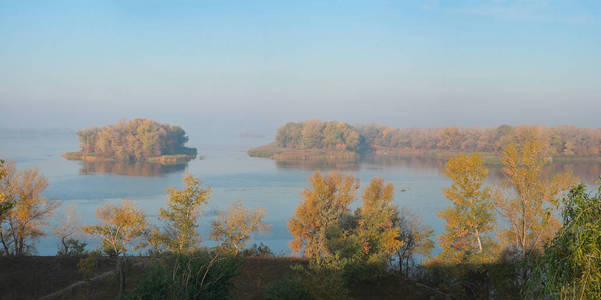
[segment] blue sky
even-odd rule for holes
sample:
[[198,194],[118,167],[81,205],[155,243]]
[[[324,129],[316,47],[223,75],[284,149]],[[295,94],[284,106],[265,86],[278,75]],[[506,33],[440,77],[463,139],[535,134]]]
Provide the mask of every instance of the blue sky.
[[212,1],[0,1],[0,127],[21,128],[51,127],[74,128],[111,123],[121,118],[144,117],[175,123],[215,124],[270,133],[282,122],[315,118],[353,122],[375,122],[399,127],[468,126],[493,126],[501,124],[571,124],[588,127],[600,127],[601,97],[601,1]]

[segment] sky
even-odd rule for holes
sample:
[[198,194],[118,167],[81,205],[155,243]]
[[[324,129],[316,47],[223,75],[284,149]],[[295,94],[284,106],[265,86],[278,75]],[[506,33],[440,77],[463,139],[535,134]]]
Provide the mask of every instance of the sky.
[[500,0],[486,1],[91,1],[0,1],[0,128],[77,128],[109,124],[123,118],[148,117],[162,122],[206,128],[218,135],[221,129],[230,133],[245,130],[272,135],[282,123],[310,119],[337,120],[352,123],[376,123],[395,127],[492,126],[507,124],[573,125],[601,128],[601,0],[589,1]]

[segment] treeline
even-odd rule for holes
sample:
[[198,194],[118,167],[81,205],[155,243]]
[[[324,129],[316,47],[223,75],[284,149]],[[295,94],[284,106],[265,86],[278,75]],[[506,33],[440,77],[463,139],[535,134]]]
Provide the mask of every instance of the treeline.
[[310,121],[295,123],[291,122],[279,128],[276,135],[276,142],[278,146],[286,148],[303,149],[315,149],[358,151],[361,143],[361,137],[357,129],[345,123],[336,121],[324,122],[317,120],[310,120]]
[[557,156],[599,156],[601,148],[601,129],[580,128],[569,126],[546,127],[542,126],[515,126],[503,125],[496,128],[468,128],[450,127],[427,129],[408,128],[400,129],[374,125],[359,126],[359,131],[369,145],[413,150],[418,151],[441,150],[465,152],[478,152],[501,153],[504,146],[512,142],[524,140],[528,135],[535,135],[544,147],[549,147],[550,155]]
[[[430,291],[415,298],[476,299],[573,299],[598,299],[601,295],[601,188],[596,194],[587,193],[586,187],[569,174],[557,174],[551,178],[544,177],[541,170],[548,161],[545,147],[537,135],[525,135],[521,141],[508,143],[502,150],[504,181],[497,186],[486,185],[488,172],[480,154],[461,154],[449,160],[445,166],[445,173],[452,181],[451,186],[444,190],[444,196],[450,201],[450,205],[438,213],[445,222],[444,233],[438,237],[441,252],[435,256],[429,256],[434,245],[432,229],[399,211],[392,203],[394,187],[378,178],[372,179],[361,197],[363,205],[353,213],[349,208],[356,197],[358,182],[354,176],[331,173],[326,176],[316,173],[310,178],[310,187],[304,190],[302,201],[287,226],[295,239],[289,245],[294,251],[310,258],[312,264],[290,280],[281,282],[279,299],[295,299],[285,293],[290,290],[303,290],[310,296],[306,299],[348,299],[350,288],[368,282],[373,284],[385,282],[413,282]],[[421,256],[422,264],[414,264]],[[562,223],[557,217],[561,211]]]
[[[149,216],[133,202],[125,200],[120,204],[107,204],[98,208],[96,214],[98,221],[97,225],[84,225],[72,206],[56,216],[60,223],[51,230],[59,238],[57,256],[77,256],[82,257],[78,265],[79,271],[88,280],[98,271],[98,258],[103,255],[116,258],[116,269],[119,285],[119,295],[130,299],[227,299],[229,295],[230,279],[237,274],[241,256],[257,255],[272,255],[269,249],[263,246],[245,249],[255,233],[268,231],[269,225],[263,223],[264,209],[247,209],[239,202],[235,202],[211,222],[211,239],[219,242],[217,247],[207,248],[200,245],[201,238],[198,232],[199,220],[210,198],[211,189],[202,187],[200,180],[187,173],[183,181],[183,189],[170,188],[166,190],[168,197],[166,207],[160,209],[157,222],[153,225]],[[46,178],[35,169],[16,170],[15,163],[0,160],[0,256],[23,256],[35,254],[35,243],[39,238],[48,234],[45,229],[59,207],[59,202],[47,199],[41,195],[47,184]],[[136,289],[125,295],[126,274],[130,261],[130,256],[137,250],[140,255],[143,249],[145,254],[156,258],[147,277],[143,278]],[[81,240],[84,234],[100,241],[100,250],[86,251],[87,243]]]
[[503,125],[496,128],[463,128],[457,127],[431,128],[392,128],[373,124],[353,126],[338,121],[326,122],[315,120],[296,123],[289,123],[279,128],[276,135],[276,144],[282,148],[303,149],[323,149],[356,151],[373,149],[378,147],[391,148],[412,153],[436,151],[501,153],[504,146],[512,142],[522,140],[526,136],[534,134],[544,146],[550,150],[549,155],[556,156],[579,157],[599,156],[601,149],[601,129],[580,128],[569,126],[546,127],[542,126],[515,126]]
[[147,119],[134,119],[128,122],[123,119],[116,124],[102,127],[94,127],[78,131],[77,133],[80,143],[81,154],[115,159],[121,161],[142,161],[154,157],[165,155],[172,155],[183,154],[196,156],[196,148],[188,148],[183,145],[189,140],[184,130],[180,127],[167,124],[160,124],[153,120]]
[[[601,296],[601,186],[597,193],[591,193],[568,172],[549,177],[543,174],[543,167],[549,163],[549,149],[534,130],[505,145],[501,153],[504,177],[501,183],[487,184],[488,171],[480,154],[460,154],[446,161],[445,173],[453,182],[443,192],[450,204],[437,215],[445,221],[444,231],[438,238],[439,254],[431,256],[436,243],[433,230],[408,210],[400,210],[394,203],[394,186],[380,178],[373,178],[364,188],[360,197],[361,205],[353,211],[349,208],[357,200],[360,184],[355,175],[332,172],[326,175],[316,172],[310,177],[294,215],[288,220],[288,229],[293,237],[289,247],[309,262],[296,265],[288,274],[267,288],[265,299],[350,299],[360,286],[370,289],[376,284],[397,291],[396,297],[462,299],[548,299],[565,298],[596,299]],[[125,201],[120,205],[109,204],[97,209],[98,225],[82,226],[69,217],[61,217],[62,225],[54,229],[60,240],[59,255],[82,255],[86,245],[75,237],[79,230],[99,239],[102,252],[89,252],[80,264],[84,271],[99,254],[117,257],[120,291],[124,291],[126,266],[130,253],[144,250],[146,254],[156,258],[152,270],[127,297],[138,299],[154,296],[179,299],[226,298],[241,259],[246,255],[270,255],[270,251],[263,248],[245,249],[254,232],[266,231],[268,226],[262,223],[265,211],[245,209],[238,201],[212,222],[211,239],[220,242],[215,248],[201,247],[197,229],[202,210],[209,200],[211,189],[203,188],[199,180],[187,174],[182,189],[169,188],[167,206],[159,210],[158,225],[153,225],[148,216],[131,202]],[[15,171],[13,163],[0,165],[0,239],[3,255],[25,255],[33,253],[36,238],[45,234],[43,228],[58,205],[39,196],[47,181],[34,170]]]

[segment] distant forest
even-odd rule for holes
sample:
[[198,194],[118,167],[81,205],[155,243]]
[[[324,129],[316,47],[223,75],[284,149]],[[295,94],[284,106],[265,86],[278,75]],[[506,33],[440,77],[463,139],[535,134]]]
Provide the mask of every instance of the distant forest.
[[601,148],[601,129],[581,128],[570,126],[547,127],[543,126],[514,126],[504,125],[494,128],[482,128],[478,127],[468,128],[455,127],[431,128],[393,128],[373,124],[352,126],[342,122],[335,121],[327,122],[316,120],[295,123],[291,122],[279,128],[276,135],[276,145],[283,148],[301,149],[342,150],[357,152],[366,151],[381,148],[386,148],[415,153],[437,151],[498,153],[502,151],[503,147],[511,142],[518,142],[526,136],[535,135],[546,147],[549,155],[555,156],[590,157],[599,155]]
[[183,146],[188,140],[185,131],[180,127],[167,124],[160,124],[153,120],[147,119],[134,119],[130,121],[121,120],[117,124],[101,127],[93,127],[76,132],[80,142],[81,155],[88,155],[97,157],[110,158],[121,161],[143,161],[155,157],[170,155],[181,155],[196,156],[196,149]]

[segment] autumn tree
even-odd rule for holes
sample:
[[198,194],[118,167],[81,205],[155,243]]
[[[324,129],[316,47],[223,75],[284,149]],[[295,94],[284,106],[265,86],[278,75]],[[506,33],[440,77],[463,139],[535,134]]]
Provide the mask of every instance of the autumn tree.
[[163,243],[168,250],[179,254],[183,254],[192,248],[200,241],[200,237],[197,231],[198,223],[198,217],[202,214],[201,206],[206,205],[209,199],[210,189],[201,189],[201,181],[190,174],[185,174],[183,181],[184,189],[179,190],[173,187],[166,190],[168,197],[167,209],[160,208],[159,218],[165,222],[164,231],[161,236]]
[[27,169],[20,171],[16,171],[14,161],[5,165],[3,163],[2,172],[4,174],[0,180],[0,195],[5,199],[2,199],[4,215],[0,217],[0,241],[2,245],[4,254],[11,255],[20,256],[32,253],[35,249],[35,242],[38,238],[46,235],[43,228],[48,225],[48,220],[52,215],[59,203],[51,201],[41,196],[42,191],[47,187],[47,179],[36,169]]
[[508,221],[509,225],[500,235],[501,241],[507,246],[519,252],[522,258],[526,257],[528,253],[541,248],[543,244],[553,237],[560,225],[555,215],[563,191],[567,190],[574,182],[574,178],[569,174],[556,174],[550,181],[542,176],[543,167],[550,159],[545,151],[544,146],[536,136],[525,136],[520,143],[512,143],[505,148],[503,156],[503,170],[506,176],[507,192],[495,192],[495,202],[499,213]]
[[373,178],[362,196],[362,206],[357,210],[358,222],[356,233],[362,246],[364,255],[367,257],[367,261],[376,262],[389,262],[391,258],[402,245],[402,242],[399,237],[399,232],[395,226],[395,223],[398,219],[398,211],[396,206],[392,204],[394,191],[394,186],[390,183],[385,184],[382,178]]
[[[7,212],[13,207],[13,203],[7,200],[7,196],[4,191],[0,190],[0,224],[1,225]],[[7,175],[7,166],[5,161],[4,160],[0,160],[0,182],[4,181],[3,180]],[[0,232],[3,228],[0,226]]]
[[166,155],[184,154],[194,156],[196,155],[196,149],[183,146],[188,140],[184,130],[180,127],[167,124],[160,124],[153,120],[147,119],[134,119],[129,121],[121,120],[117,124],[101,127],[103,128],[95,127],[79,130],[77,134],[80,144],[80,149],[82,154],[91,155],[122,161],[130,161],[134,160],[143,161],[155,156]]
[[90,225],[83,228],[84,232],[101,240],[102,247],[105,251],[109,251],[118,256],[117,265],[117,270],[119,274],[119,294],[121,295],[125,288],[125,269],[126,259],[128,251],[134,250],[143,245],[142,240],[146,230],[147,224],[147,218],[142,209],[137,209],[134,202],[124,200],[120,206],[109,204],[97,209],[96,214],[101,223],[97,225]]
[[352,175],[342,175],[336,172],[331,172],[325,178],[321,173],[317,172],[309,178],[311,184],[311,188],[306,188],[303,193],[303,201],[297,208],[295,214],[288,222],[288,228],[294,239],[290,244],[291,249],[296,253],[302,253],[307,257],[314,258],[328,256],[330,255],[327,245],[326,233],[329,226],[337,223],[342,215],[348,212],[348,206],[354,200],[358,186],[358,180]]
[[446,221],[445,227],[446,231],[440,238],[441,256],[445,258],[460,262],[476,257],[483,260],[493,250],[494,246],[493,240],[486,236],[495,228],[496,222],[494,210],[494,204],[491,198],[491,192],[489,188],[484,186],[485,181],[488,170],[484,168],[484,161],[479,154],[466,155],[462,154],[454,158],[449,159],[445,166],[445,174],[454,181],[450,188],[444,190],[444,196],[454,204],[440,212],[439,216]]
[[244,248],[246,244],[252,237],[253,233],[258,232],[265,232],[268,230],[268,226],[263,223],[263,218],[265,214],[265,210],[258,208],[253,210],[245,208],[240,201],[237,201],[229,207],[227,212],[220,215],[212,223],[212,227],[211,238],[222,242],[222,246],[233,249],[237,255],[241,249]]
[[415,263],[415,259],[418,254],[427,259],[431,254],[432,250],[435,246],[433,239],[434,231],[430,226],[422,224],[422,219],[413,214],[407,209],[402,209],[397,226],[398,232],[399,230],[398,238],[400,242],[400,246],[396,251],[399,267],[399,272],[409,276],[409,268],[411,263]]

